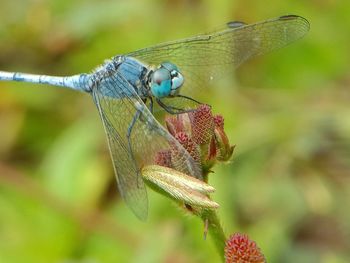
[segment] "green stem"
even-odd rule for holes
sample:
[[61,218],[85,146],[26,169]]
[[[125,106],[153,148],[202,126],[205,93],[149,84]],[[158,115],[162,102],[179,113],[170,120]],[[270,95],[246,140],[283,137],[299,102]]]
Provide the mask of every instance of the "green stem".
[[207,223],[209,233],[223,262],[225,262],[224,253],[226,238],[222,227],[220,223],[220,221],[215,210],[203,210],[197,214],[200,216],[206,226]]

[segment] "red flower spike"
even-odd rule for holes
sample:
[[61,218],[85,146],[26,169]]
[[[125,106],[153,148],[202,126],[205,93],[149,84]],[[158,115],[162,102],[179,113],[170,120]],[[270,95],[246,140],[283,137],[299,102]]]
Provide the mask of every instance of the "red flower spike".
[[183,146],[192,157],[195,161],[199,161],[200,159],[199,155],[200,156],[198,147],[192,138],[191,138],[184,132],[180,132],[175,135],[175,139]]
[[208,105],[203,104],[199,106],[197,110],[191,114],[192,133],[192,137],[195,142],[200,145],[205,144],[209,142],[213,134],[213,132],[215,125],[213,120],[213,116],[211,111],[211,107]]
[[236,233],[228,237],[230,238],[226,241],[225,252],[225,262],[228,263],[267,263],[264,256],[255,242],[249,239],[247,235],[238,233]]

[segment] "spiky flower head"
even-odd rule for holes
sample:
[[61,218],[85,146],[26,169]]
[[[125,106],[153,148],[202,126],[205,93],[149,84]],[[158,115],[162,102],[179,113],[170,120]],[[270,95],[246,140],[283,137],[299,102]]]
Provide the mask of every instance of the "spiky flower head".
[[213,135],[214,129],[214,125],[215,127],[213,116],[211,111],[211,107],[208,105],[203,104],[198,107],[197,110],[190,114],[191,123],[192,131],[192,137],[195,142],[200,145],[209,143]]
[[[220,115],[216,115],[214,116],[209,105],[200,105],[195,111],[187,113],[180,114],[176,116],[170,116],[165,119],[167,129],[183,146],[188,151],[195,161],[200,162],[204,176],[205,177],[210,171],[210,170],[217,161],[226,161],[230,159],[232,155],[234,147],[231,146],[224,130],[224,118]],[[171,149],[171,157],[173,161],[177,160],[173,158],[179,157],[175,149]],[[162,165],[158,160],[156,164]]]
[[255,242],[249,239],[248,235],[236,233],[228,237],[230,238],[226,241],[225,252],[225,262],[228,263],[267,263],[264,256]]

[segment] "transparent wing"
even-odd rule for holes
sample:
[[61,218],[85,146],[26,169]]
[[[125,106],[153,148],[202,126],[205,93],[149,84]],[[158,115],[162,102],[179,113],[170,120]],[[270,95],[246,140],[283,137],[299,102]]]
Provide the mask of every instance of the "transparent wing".
[[191,89],[197,89],[205,87],[224,72],[233,67],[237,67],[245,61],[252,57],[264,54],[282,47],[304,36],[309,31],[309,24],[307,20],[299,16],[292,15],[288,15],[254,24],[246,25],[242,23],[228,23],[224,29],[210,33],[196,36],[173,42],[165,43],[133,52],[127,55],[135,57],[151,65],[157,65],[165,61],[169,61],[177,65],[185,78],[185,83],[182,90],[185,95],[189,95]]
[[[154,163],[157,153],[163,150],[169,150],[176,151],[181,156],[174,165],[176,169],[198,178],[201,178],[201,171],[199,166],[182,146],[159,124],[139,97],[133,88],[121,75],[116,72],[112,74],[109,72],[108,76],[100,76],[93,89],[93,97],[104,125],[109,145],[110,152],[117,179],[119,191],[125,201],[138,218],[145,221],[148,211],[148,202],[146,189],[140,173],[143,166]],[[130,133],[129,141],[127,136],[128,132]]]

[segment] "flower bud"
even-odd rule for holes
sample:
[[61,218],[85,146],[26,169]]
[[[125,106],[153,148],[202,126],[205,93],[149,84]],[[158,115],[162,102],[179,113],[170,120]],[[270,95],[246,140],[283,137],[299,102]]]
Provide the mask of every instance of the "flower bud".
[[150,165],[144,167],[141,172],[145,180],[155,188],[161,191],[171,197],[188,205],[209,209],[214,209],[220,207],[217,203],[211,200],[207,195],[215,190],[215,189],[206,183],[202,181],[187,175],[178,171],[177,170],[156,165]]
[[222,116],[217,114],[214,118],[215,127],[214,132],[217,151],[217,155],[216,157],[218,161],[223,161],[223,162],[227,161],[231,158],[235,146],[231,146],[229,142],[228,138],[224,130],[224,120]]

